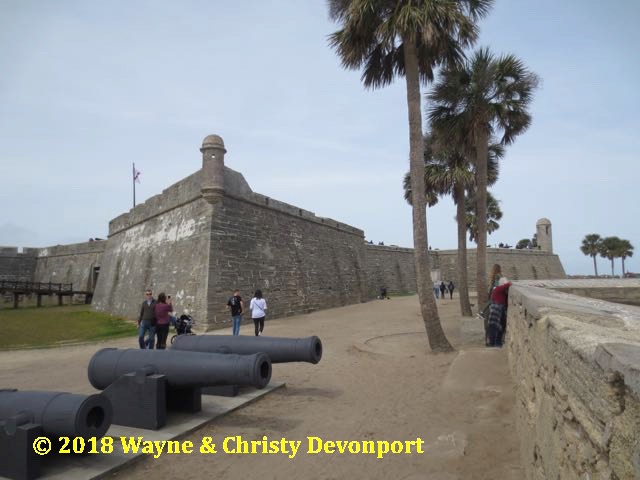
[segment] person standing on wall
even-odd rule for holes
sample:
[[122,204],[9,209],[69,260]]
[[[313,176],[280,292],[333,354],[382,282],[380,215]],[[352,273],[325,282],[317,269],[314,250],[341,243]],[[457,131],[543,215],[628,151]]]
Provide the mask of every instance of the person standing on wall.
[[454,298],[453,297],[453,294],[455,287],[454,283],[451,280],[448,285],[448,290],[450,294],[450,299]]
[[[145,291],[145,299],[142,303],[138,323],[139,331],[138,335],[139,345],[141,349],[153,349],[155,341],[156,327],[155,306],[156,302],[153,297],[151,288]],[[147,339],[144,338],[147,333],[148,335]]]
[[244,311],[244,304],[242,298],[241,298],[239,289],[235,289],[232,296],[228,299],[227,305],[229,308],[232,318],[232,332],[234,336],[239,335],[242,318],[242,315]]
[[257,289],[255,292],[254,297],[251,299],[250,304],[251,315],[254,323],[255,329],[255,336],[261,336],[264,328],[264,323],[266,314],[267,306],[266,300],[263,297],[261,290]]
[[159,294],[157,302],[155,305],[156,329],[157,341],[156,349],[166,349],[166,343],[169,331],[170,321],[170,314],[173,310],[171,296],[168,296],[163,292]]
[[440,293],[441,295],[441,299],[444,299],[445,297],[446,292],[447,288],[444,282],[445,281],[442,281],[439,286]]

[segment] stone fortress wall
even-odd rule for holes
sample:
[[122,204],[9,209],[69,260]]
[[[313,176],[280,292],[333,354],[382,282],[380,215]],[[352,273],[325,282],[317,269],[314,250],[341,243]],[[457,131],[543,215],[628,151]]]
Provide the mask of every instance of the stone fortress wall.
[[[487,248],[487,268],[489,272],[493,264],[500,264],[503,274],[512,280],[531,279],[562,279],[567,278],[564,269],[558,256],[549,251],[537,250],[522,250],[499,248]],[[446,281],[453,280],[457,285],[457,250],[437,250],[432,256],[432,269],[437,269],[440,279]],[[476,249],[467,249],[467,269],[469,286],[471,290],[475,290],[476,262]]]
[[32,281],[36,267],[36,258],[38,249],[25,249],[20,253],[17,247],[6,247],[2,246],[0,249],[0,280],[21,281]]
[[89,292],[94,290],[98,278],[94,269],[100,266],[107,242],[103,240],[66,245],[58,245],[37,250],[36,265],[33,275],[34,282],[71,283],[75,291],[85,291]]
[[[511,373],[516,385],[516,420],[521,446],[521,459],[526,479],[566,479],[589,478],[625,479],[640,478],[640,307],[611,303],[610,299],[640,305],[640,279],[616,280],[550,280],[518,282],[511,287],[509,297],[507,346]],[[574,295],[587,293],[590,298]]]

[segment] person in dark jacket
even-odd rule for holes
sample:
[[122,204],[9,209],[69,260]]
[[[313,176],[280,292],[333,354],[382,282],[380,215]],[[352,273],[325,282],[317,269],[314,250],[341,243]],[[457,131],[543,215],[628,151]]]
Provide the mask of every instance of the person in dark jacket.
[[450,299],[454,298],[453,297],[453,294],[455,287],[454,283],[451,281],[450,281],[447,288],[450,294]]
[[[153,297],[151,289],[145,290],[145,299],[142,303],[138,321],[139,331],[138,337],[140,349],[153,349],[155,343],[156,325],[155,308],[156,302]],[[147,333],[148,335],[147,339],[144,338]]]
[[447,289],[446,285],[445,284],[443,280],[440,284],[439,288],[440,292],[440,298],[443,299],[445,298],[445,293]]

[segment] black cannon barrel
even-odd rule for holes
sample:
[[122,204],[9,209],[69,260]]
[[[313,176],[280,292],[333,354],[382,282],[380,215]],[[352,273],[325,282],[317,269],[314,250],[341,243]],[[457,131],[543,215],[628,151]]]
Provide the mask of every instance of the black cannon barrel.
[[122,375],[142,370],[147,374],[153,373],[165,375],[170,386],[177,387],[198,387],[224,385],[247,385],[263,388],[269,383],[271,376],[271,362],[268,356],[262,352],[247,356],[168,350],[122,349],[106,348],[94,353],[88,367],[89,382],[96,388],[101,390],[107,387]]
[[30,422],[40,424],[44,433],[54,436],[81,437],[86,438],[104,436],[111,424],[113,416],[113,410],[110,400],[102,394],[86,395],[46,391],[20,391],[13,389],[0,390],[0,420],[7,420],[13,418],[21,419],[19,423],[23,423],[23,419],[28,418]]
[[304,338],[291,338],[244,336],[212,335],[202,335],[192,336],[182,335],[175,338],[172,348],[178,350],[248,355],[259,352],[263,352],[267,354],[273,363],[300,362],[318,363],[322,356],[322,344],[319,338],[315,336]]

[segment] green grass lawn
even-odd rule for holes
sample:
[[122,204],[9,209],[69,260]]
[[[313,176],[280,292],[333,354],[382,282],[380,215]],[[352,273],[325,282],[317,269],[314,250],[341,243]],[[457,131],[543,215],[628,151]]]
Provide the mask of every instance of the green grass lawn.
[[70,305],[50,307],[24,307],[16,309],[0,308],[0,326],[2,330],[0,337],[0,349],[54,346],[69,343],[76,343],[137,335],[137,328],[134,323],[125,319],[107,314],[93,311],[89,305]]

